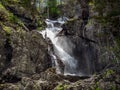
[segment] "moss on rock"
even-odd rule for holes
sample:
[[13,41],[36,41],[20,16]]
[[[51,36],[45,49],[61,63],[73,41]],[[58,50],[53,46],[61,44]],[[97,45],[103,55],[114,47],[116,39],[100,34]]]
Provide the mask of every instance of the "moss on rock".
[[59,84],[58,84],[54,90],[63,90],[67,89],[68,85],[61,83]]

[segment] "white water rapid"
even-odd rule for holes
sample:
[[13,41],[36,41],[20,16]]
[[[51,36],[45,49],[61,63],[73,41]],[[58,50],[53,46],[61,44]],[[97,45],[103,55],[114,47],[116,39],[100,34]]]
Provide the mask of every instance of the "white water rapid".
[[[63,28],[61,27],[67,20],[67,18],[60,18],[56,20],[54,20],[46,19],[47,28],[44,30],[40,32],[46,40],[46,38],[49,38],[53,45],[54,51],[55,52],[50,55],[54,58],[54,60],[55,64],[57,73],[64,73],[62,74],[66,75],[81,76],[82,75],[80,71],[76,68],[78,67],[77,62],[78,64],[77,60],[69,53],[72,53],[72,47],[73,47],[75,46],[71,44],[73,43],[65,37],[67,36],[62,35],[64,36],[60,36],[58,35],[59,33]],[[65,48],[69,51],[67,53],[63,48]],[[62,71],[59,69],[63,69]]]

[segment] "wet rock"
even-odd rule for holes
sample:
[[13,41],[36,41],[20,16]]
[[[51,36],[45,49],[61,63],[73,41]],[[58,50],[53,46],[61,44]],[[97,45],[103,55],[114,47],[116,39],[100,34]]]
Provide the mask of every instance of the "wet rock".
[[[97,90],[95,89],[106,90],[115,89],[115,90],[119,89],[119,87],[115,80],[116,77],[117,80],[118,76],[118,73],[115,71],[113,70],[117,70],[118,72],[119,68],[118,70],[117,66],[113,67],[112,69],[106,70],[102,73],[98,75],[94,75],[90,77],[92,78],[85,79],[83,80],[79,80],[73,84],[68,85],[67,89],[65,90]],[[108,76],[112,76],[110,77],[108,79]],[[113,78],[114,78],[114,79],[110,79]],[[112,72],[113,71],[115,72]]]
[[[52,65],[50,57],[48,53],[48,45],[39,33],[35,31],[27,32],[23,30],[24,28],[19,25],[14,24],[6,21],[8,21],[8,12],[4,11],[4,9],[0,9],[0,90],[53,90],[53,89],[57,90],[61,89],[70,90],[120,90],[120,65],[116,66],[115,62],[119,63],[119,28],[115,22],[119,21],[119,16],[113,18],[116,18],[115,21],[112,19],[114,23],[115,27],[113,28],[110,24],[110,27],[105,27],[98,22],[92,17],[95,15],[99,15],[100,12],[90,11],[88,15],[88,5],[87,0],[74,0],[74,2],[71,0],[66,0],[64,4],[64,8],[61,4],[60,8],[63,13],[62,15],[72,19],[62,27],[65,29],[61,32],[60,39],[61,45],[66,44],[61,38],[65,38],[69,42],[63,49],[71,55],[74,54],[76,60],[77,58],[79,64],[77,69],[81,68],[84,74],[83,76],[91,74],[95,71],[100,72],[96,75],[89,76],[91,78],[83,77],[65,76],[56,74],[56,69],[51,67]],[[30,29],[36,29],[37,25],[33,19],[34,19],[24,8],[16,5],[8,5],[7,9],[13,13],[18,17],[24,22],[25,26]],[[103,12],[106,16],[108,11],[109,13],[112,9],[107,8],[107,12]],[[9,30],[3,30],[4,26],[10,27]],[[67,46],[73,47],[72,52]],[[117,42],[115,39],[118,35]],[[58,26],[57,22],[55,26]],[[89,14],[91,15],[89,18]],[[6,35],[10,34],[10,36]],[[120,9],[115,9],[118,10]]]

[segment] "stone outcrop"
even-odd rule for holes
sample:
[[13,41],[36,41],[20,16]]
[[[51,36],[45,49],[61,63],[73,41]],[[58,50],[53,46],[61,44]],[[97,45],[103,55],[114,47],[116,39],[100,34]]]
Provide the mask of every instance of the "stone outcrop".
[[[112,32],[117,32],[119,33],[118,29],[119,25],[119,23],[116,23],[116,27],[112,27],[111,25],[112,21],[116,20],[117,17],[119,21],[119,16],[115,17],[114,15],[111,17],[107,16],[110,18],[108,20],[104,19],[105,22],[103,22],[100,17],[102,17],[98,14],[100,13],[99,7],[95,6],[94,3],[94,2],[86,0],[75,0],[74,3],[69,3],[73,1],[69,0],[67,0],[68,4],[64,4],[66,5],[60,10],[65,13],[63,15],[71,19],[63,26],[63,29],[66,31],[62,33],[68,34],[65,36],[70,39],[75,46],[75,55],[78,60],[81,59],[80,62],[84,64],[87,62],[83,62],[81,61],[88,60],[91,62],[92,66],[91,68],[94,69],[92,72],[96,71],[98,72],[103,69],[105,69],[110,66],[113,64],[111,63],[119,63],[119,58],[120,60],[118,53],[119,55],[119,35],[117,34],[113,35],[115,34]],[[105,11],[106,10],[109,12],[104,11],[104,9],[102,13],[106,15],[106,14],[113,13],[112,10],[112,8],[108,8],[112,2],[108,1],[105,7]],[[69,49],[63,48],[67,51]],[[114,6],[112,7],[117,8],[117,6]],[[117,5],[119,5],[115,3],[117,2],[113,2]],[[76,10],[76,9],[78,9],[79,7],[79,10]],[[101,18],[105,18],[104,16]],[[106,21],[107,22],[106,25],[105,24]],[[105,3],[104,0],[103,3]],[[115,18],[113,19],[112,17],[113,17]],[[87,59],[86,57],[87,55]],[[111,10],[108,10],[109,9]],[[73,14],[70,14],[71,13]],[[65,33],[66,32],[68,33]]]
[[[66,39],[70,39],[69,46],[72,47],[74,46],[72,54],[74,53],[75,58],[78,59],[80,68],[86,73],[93,73],[97,70],[97,73],[88,77],[79,77],[65,76],[56,74],[55,68],[51,68],[52,66],[52,62],[50,57],[48,53],[48,44],[43,38],[37,31],[30,31],[36,28],[35,23],[32,23],[33,29],[30,25],[33,20],[32,16],[25,12],[24,11],[25,8],[14,5],[4,5],[7,7],[3,7],[0,2],[0,90],[120,90],[120,67],[119,62],[120,58],[119,54],[120,46],[119,48],[120,43],[119,32],[119,23],[116,22],[120,20],[119,15],[115,16],[109,17],[112,22],[112,27],[110,24],[106,26],[97,19],[96,15],[99,15],[99,11],[95,11],[91,5],[92,3],[88,3],[87,0],[74,0],[66,0],[65,4],[59,8],[63,12],[62,14],[67,17],[71,19],[71,20],[67,22],[62,28],[66,30],[61,38],[66,37]],[[111,12],[112,8],[108,2],[106,10],[108,11],[106,13],[103,9],[104,14]],[[88,60],[91,66],[87,67],[86,64],[83,68],[81,65],[88,62],[84,61]],[[65,52],[69,52],[69,49],[64,48]],[[104,18],[104,20],[99,17],[101,21],[102,20],[106,22]],[[91,68],[90,72],[86,71]],[[119,5],[115,3],[116,6]],[[31,30],[28,28],[32,28]],[[62,43],[62,39],[60,42]],[[1,1],[7,1],[3,0]],[[5,3],[8,4],[10,3]]]
[[117,67],[117,64],[116,67],[112,67],[112,68],[106,70],[100,74],[98,75],[94,75],[90,78],[89,79],[81,80],[78,81],[73,84],[67,85],[66,89],[64,90],[113,90],[111,89],[119,90],[120,89],[119,85],[119,81],[118,81],[120,77],[119,74],[120,73],[118,67],[119,69],[119,63]]
[[[7,37],[5,36],[1,33],[1,36],[5,38],[3,38],[3,44],[1,41],[1,47],[4,47],[0,49],[2,50],[0,51],[4,54],[1,54],[1,63],[2,61],[4,62],[0,64],[3,64],[3,70],[1,65],[1,69],[2,73],[4,70],[4,73],[6,69],[9,68],[12,73],[15,73],[19,75],[20,74],[25,73],[23,74],[28,74],[28,75],[30,74],[39,73],[45,70],[50,67],[51,67],[51,61],[49,55],[47,53],[47,44],[39,33],[37,32],[32,31],[30,32],[22,31],[22,30],[18,32],[14,31],[10,33],[12,34],[8,37],[10,39],[9,41],[10,43],[8,44]],[[7,64],[8,66],[4,65]],[[3,31],[3,29],[0,30]],[[4,32],[3,32],[4,34],[6,33]],[[9,54],[11,53],[12,55]]]
[[[1,29],[0,38],[1,36],[0,43],[1,41],[0,48],[0,63],[1,61],[0,67],[1,75],[5,75],[9,73],[11,75],[16,75],[20,77],[23,76],[29,76],[35,74],[35,73],[39,73],[44,71],[50,67],[51,67],[51,60],[47,50],[47,44],[39,33],[34,31],[28,32],[25,31],[21,29],[21,31],[19,26],[19,28],[16,28],[20,30],[16,30],[12,27],[9,27],[9,25],[0,25],[0,31]],[[11,32],[8,32],[9,30]],[[8,31],[7,30],[8,28]]]
[[[65,14],[62,15],[65,16],[69,18],[68,22],[64,25],[63,26],[63,31],[64,35],[60,36],[60,38],[59,43],[60,41],[62,46],[63,45],[65,46],[63,47],[65,51],[71,55],[73,55],[77,61],[78,66],[77,69],[81,71],[82,74],[83,72],[83,75],[90,75],[94,73],[95,71],[96,73],[96,66],[98,63],[98,59],[97,55],[98,51],[96,45],[97,47],[97,41],[92,37],[89,38],[89,33],[87,33],[86,26],[88,22],[89,14],[89,9],[87,3],[88,2],[81,1],[83,2],[79,2],[76,0],[73,2],[75,3],[69,3],[73,1],[69,0],[68,1],[68,3],[64,5],[62,9],[61,7],[61,11]],[[65,38],[67,42],[67,45],[66,42],[61,38]],[[92,29],[90,33],[91,34],[93,34]],[[69,49],[70,48],[71,49],[73,50],[71,52]],[[69,46],[69,48],[68,48],[67,46]],[[69,16],[70,15],[72,16]]]

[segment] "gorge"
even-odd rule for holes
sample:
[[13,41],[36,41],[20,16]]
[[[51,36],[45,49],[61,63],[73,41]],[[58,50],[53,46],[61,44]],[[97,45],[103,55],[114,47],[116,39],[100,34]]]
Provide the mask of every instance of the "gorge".
[[[75,59],[77,57],[73,56],[76,54],[72,51],[77,51],[75,47],[77,47],[71,40],[71,36],[69,35],[70,36],[65,35],[65,31],[61,26],[65,23],[67,19],[66,17],[61,17],[63,18],[58,18],[58,20],[53,20],[55,21],[47,19],[46,20],[47,27],[46,30],[41,31],[40,34],[41,32],[43,36],[46,40],[47,38],[51,40],[52,44],[52,45],[48,47],[52,58],[53,58],[53,64],[54,62],[57,69],[57,73],[62,73],[63,71],[63,74],[68,75],[81,76],[86,75],[84,76],[88,76],[92,74],[92,70],[93,72],[94,70],[95,69],[90,67],[94,67],[94,64],[93,64],[89,62],[93,62],[89,60],[94,58],[91,58],[87,56],[89,55],[84,56],[80,55],[82,53],[80,53],[78,57],[79,57],[79,60]],[[88,53],[89,52],[88,50],[90,47],[83,46],[79,48],[83,48],[87,49],[87,50],[85,53],[84,49],[85,55],[87,51]],[[80,58],[84,57],[84,60],[83,60]],[[93,51],[92,53],[94,53]],[[61,70],[62,69],[64,70]]]
[[120,88],[120,0],[1,0],[0,3],[0,90],[119,90]]

